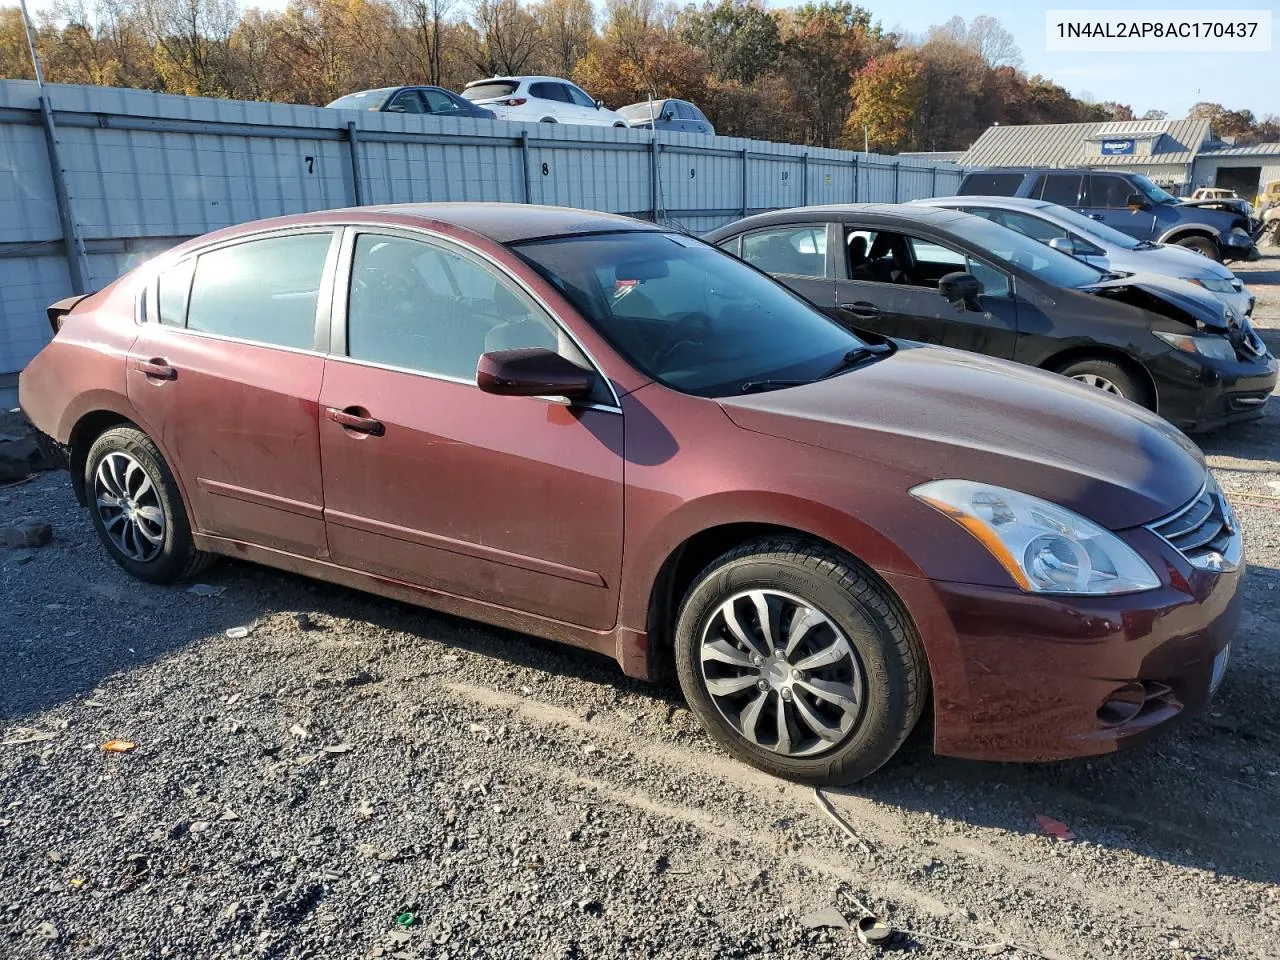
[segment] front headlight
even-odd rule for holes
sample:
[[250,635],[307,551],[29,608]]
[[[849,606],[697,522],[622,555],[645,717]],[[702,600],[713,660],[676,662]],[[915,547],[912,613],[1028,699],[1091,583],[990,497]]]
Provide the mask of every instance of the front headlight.
[[1160,581],[1145,560],[1113,533],[1058,505],[1005,488],[963,480],[937,480],[917,486],[909,493],[953,519],[975,537],[1008,572],[1022,590],[1033,593],[1089,595],[1109,595],[1151,590],[1160,586]]
[[1211,277],[1206,278],[1192,277],[1181,278],[1187,282],[1198,285],[1211,292],[1218,293],[1232,293],[1237,291],[1230,280],[1221,278]]
[[1154,331],[1154,335],[1182,352],[1200,355],[1209,358],[1226,361],[1233,361],[1237,359],[1234,346],[1223,335],[1199,335]]

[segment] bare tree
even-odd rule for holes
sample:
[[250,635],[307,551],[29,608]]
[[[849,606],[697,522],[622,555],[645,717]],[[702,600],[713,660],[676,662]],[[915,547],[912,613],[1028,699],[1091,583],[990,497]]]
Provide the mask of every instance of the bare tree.
[[978,15],[970,21],[966,38],[967,44],[979,54],[992,69],[1002,66],[1020,67],[1022,62],[1021,53],[1011,33],[1001,25],[996,18],[986,15]]
[[587,55],[589,43],[594,34],[595,12],[590,0],[544,0],[533,10],[548,48],[548,57],[558,76],[570,77],[579,61]]
[[406,25],[413,35],[416,48],[420,50],[425,60],[427,82],[436,86],[443,85],[445,28],[454,6],[454,0],[400,0],[398,7]]
[[474,65],[487,75],[519,75],[536,59],[541,39],[537,23],[531,14],[520,6],[517,0],[479,0],[473,19],[475,30],[470,57]]
[[158,48],[160,70],[169,89],[180,88],[191,94],[223,94],[227,93],[230,38],[238,22],[237,0],[143,0],[141,12],[151,42]]

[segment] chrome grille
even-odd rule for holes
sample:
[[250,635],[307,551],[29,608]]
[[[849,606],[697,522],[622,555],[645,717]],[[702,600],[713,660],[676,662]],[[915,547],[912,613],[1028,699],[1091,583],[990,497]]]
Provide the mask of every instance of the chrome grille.
[[1241,551],[1240,537],[1234,513],[1214,481],[1210,480],[1195,499],[1174,513],[1149,525],[1150,529],[1179,551],[1192,565],[1200,569],[1218,571],[1230,569],[1238,564]]

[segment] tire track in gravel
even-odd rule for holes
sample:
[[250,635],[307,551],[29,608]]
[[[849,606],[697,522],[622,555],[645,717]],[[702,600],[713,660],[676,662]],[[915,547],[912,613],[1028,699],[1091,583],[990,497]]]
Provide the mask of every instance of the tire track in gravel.
[[[982,829],[978,838],[909,825],[909,815],[890,811],[874,801],[841,792],[828,792],[828,798],[861,835],[879,848],[892,847],[895,858],[918,855],[922,840],[961,859],[952,866],[991,887],[1022,888],[1033,886],[1038,894],[1060,903],[1070,899],[1098,928],[1115,927],[1117,914],[1136,915],[1136,922],[1150,930],[1180,929],[1207,943],[1229,942],[1242,955],[1270,959],[1280,954],[1280,940],[1260,950],[1250,945],[1258,936],[1257,927],[1244,927],[1223,916],[1213,904],[1184,892],[1174,905],[1132,883],[1117,885],[1098,875],[1083,879],[1067,864],[1045,864],[1026,858],[1025,836],[1006,837],[1002,830]],[[563,707],[468,683],[449,682],[442,689],[473,703],[522,718],[537,726],[568,728],[597,741],[606,738],[644,761],[697,776],[711,777],[757,794],[775,809],[785,801],[793,813],[812,814],[815,810],[808,788],[782,781],[723,757],[698,753],[660,742],[637,743],[632,734],[599,715],[590,720]],[[722,828],[723,817],[665,802],[641,790],[620,787],[558,767],[549,776],[577,779],[618,803],[681,820],[719,836],[749,843],[754,829],[745,824]],[[803,861],[836,877],[915,906],[920,911],[940,918],[965,916],[965,910],[933,895],[872,872],[857,870],[853,862],[835,861],[811,847],[803,852]],[[995,937],[1032,944],[1045,937],[1044,920],[1005,911],[987,931]],[[1050,791],[1075,804],[1085,804],[1099,811],[1132,820],[1131,812],[1066,791]],[[1128,853],[1131,871],[1143,871],[1146,859]],[[1062,940],[1056,948],[1069,950],[1069,940]]]

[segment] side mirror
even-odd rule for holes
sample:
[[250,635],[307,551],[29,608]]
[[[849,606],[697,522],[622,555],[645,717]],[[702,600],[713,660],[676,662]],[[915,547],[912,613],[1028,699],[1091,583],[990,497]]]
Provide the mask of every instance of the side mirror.
[[665,121],[671,121],[675,119],[675,115],[673,111],[668,111],[663,113],[661,118]]
[[981,306],[978,299],[982,291],[981,283],[973,274],[965,272],[955,272],[943,276],[938,282],[938,290],[943,298],[958,308],[966,308],[976,311],[981,311]]
[[1127,202],[1128,207],[1132,210],[1149,210],[1151,207],[1150,201],[1142,194],[1136,193],[1129,196]]
[[1067,237],[1054,237],[1049,240],[1048,245],[1051,248],[1071,256],[1075,255],[1075,247],[1073,241]]
[[603,100],[596,99],[595,105],[598,110],[604,108],[605,104]]
[[579,397],[590,393],[597,379],[594,371],[583,368],[554,352],[543,348],[529,348],[485,353],[479,358],[476,374],[477,385],[481,391],[492,394],[510,396],[561,396],[569,398]]

